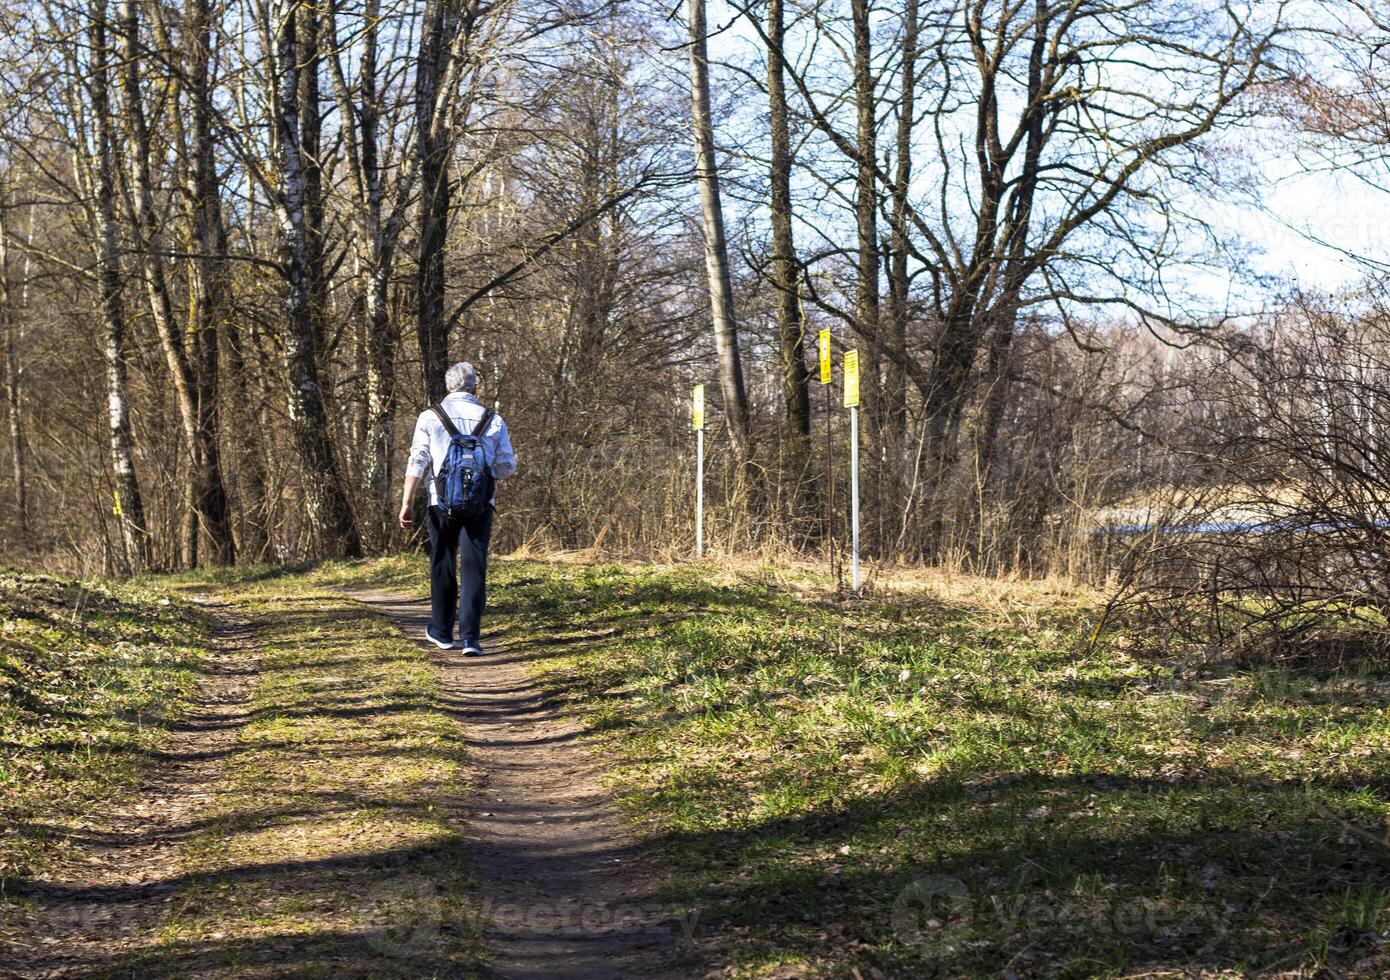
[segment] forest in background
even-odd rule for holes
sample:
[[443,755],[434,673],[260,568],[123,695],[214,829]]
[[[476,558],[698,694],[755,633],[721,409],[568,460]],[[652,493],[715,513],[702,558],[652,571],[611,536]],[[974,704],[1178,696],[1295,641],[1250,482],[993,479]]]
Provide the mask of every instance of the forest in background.
[[[1305,603],[1310,581],[1338,569],[1331,603],[1386,594],[1380,560],[1390,501],[1382,454],[1390,355],[1377,266],[1367,257],[1363,289],[1320,298],[1254,276],[1237,242],[1210,219],[1216,201],[1257,200],[1266,188],[1253,147],[1281,140],[1311,168],[1338,168],[1378,186],[1390,137],[1384,15],[1358,0],[1310,5],[1289,0],[868,0],[650,5],[640,0],[326,0],[92,0],[6,7],[0,47],[0,311],[6,393],[0,560],[87,575],[380,552],[405,543],[394,522],[404,449],[417,411],[441,395],[447,364],[472,359],[513,432],[522,468],[503,496],[498,544],[673,557],[694,542],[689,385],[710,383],[707,543],[716,551],[824,555],[828,498],[846,513],[845,416],[812,374],[817,330],[862,357],[865,554],[874,560],[946,562],[985,571],[1116,576],[1101,526],[1244,516],[1334,526],[1312,547],[1263,534],[1278,555],[1233,560],[1151,538],[1123,540],[1120,579],[1139,587],[1224,589],[1233,569],[1277,570]],[[1196,284],[1205,276],[1259,302],[1213,303]],[[823,468],[827,426],[839,461],[832,487]]]

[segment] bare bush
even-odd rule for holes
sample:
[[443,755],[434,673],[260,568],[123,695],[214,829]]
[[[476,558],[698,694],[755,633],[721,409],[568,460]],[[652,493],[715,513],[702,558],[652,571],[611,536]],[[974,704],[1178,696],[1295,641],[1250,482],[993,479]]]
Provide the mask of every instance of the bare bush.
[[1390,619],[1390,474],[1386,437],[1390,419],[1390,319],[1382,302],[1357,315],[1304,302],[1252,328],[1227,332],[1203,342],[1195,355],[1205,370],[1193,381],[1191,422],[1174,446],[1180,468],[1145,499],[1110,515],[1109,534],[1125,543],[1116,569],[1122,584],[1117,602],[1138,602],[1196,638],[1278,658],[1302,649],[1385,651]]

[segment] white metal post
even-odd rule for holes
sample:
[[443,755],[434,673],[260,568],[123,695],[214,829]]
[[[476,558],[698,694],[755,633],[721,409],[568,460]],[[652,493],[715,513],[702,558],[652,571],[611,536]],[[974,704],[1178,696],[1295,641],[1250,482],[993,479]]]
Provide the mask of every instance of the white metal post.
[[852,588],[857,593],[860,589],[861,580],[860,573],[860,541],[859,446],[858,407],[853,405],[850,409],[851,431],[851,484],[852,506]]
[[703,556],[703,479],[704,431],[701,427],[697,432],[697,483],[696,506],[696,552],[697,558]]

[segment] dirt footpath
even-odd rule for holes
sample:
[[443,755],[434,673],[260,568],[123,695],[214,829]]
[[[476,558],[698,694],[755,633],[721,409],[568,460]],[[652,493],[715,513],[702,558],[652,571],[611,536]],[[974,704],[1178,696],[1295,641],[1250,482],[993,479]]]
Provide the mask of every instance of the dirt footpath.
[[464,658],[459,650],[439,650],[423,639],[429,604],[389,592],[354,591],[349,594],[395,621],[409,638],[428,647],[443,673],[444,693],[463,724],[479,787],[468,822],[476,844],[484,938],[494,954],[493,967],[498,976],[513,978],[593,978],[686,976],[673,964],[683,937],[696,926],[688,917],[656,901],[650,877],[642,872],[640,848],[621,820],[600,781],[601,763],[577,720],[559,713],[526,671],[527,640],[484,636],[485,656]]

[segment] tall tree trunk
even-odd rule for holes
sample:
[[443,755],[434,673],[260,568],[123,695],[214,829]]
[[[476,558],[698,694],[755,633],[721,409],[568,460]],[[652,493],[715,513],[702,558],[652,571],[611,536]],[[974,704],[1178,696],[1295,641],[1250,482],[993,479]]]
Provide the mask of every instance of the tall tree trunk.
[[193,238],[198,255],[193,264],[191,334],[193,342],[198,444],[197,505],[212,564],[233,564],[236,558],[232,515],[223,472],[220,447],[219,366],[221,328],[228,311],[227,235],[221,211],[212,123],[214,114],[211,89],[211,10],[209,0],[188,0],[186,15],[186,65],[193,126],[190,190]]
[[334,453],[318,370],[314,319],[315,286],[313,282],[305,197],[305,175],[300,143],[302,135],[299,106],[301,55],[297,41],[298,20],[294,0],[279,0],[276,6],[280,12],[274,24],[274,79],[276,99],[277,144],[282,183],[277,203],[281,227],[282,267],[287,281],[286,312],[283,340],[290,425],[305,474],[305,493],[310,529],[320,535],[323,550],[331,554],[354,556],[361,554],[360,539]]
[[392,457],[396,405],[394,352],[396,339],[389,313],[390,264],[378,257],[375,264],[368,269],[365,302],[366,333],[367,423],[367,446],[366,481],[375,500],[384,507],[390,495],[393,480]]
[[[176,326],[169,286],[151,168],[151,138],[142,100],[141,69],[149,64],[141,51],[138,0],[122,0],[123,69],[122,78],[127,127],[131,140],[130,167],[135,207],[134,223],[141,254],[141,267],[152,316],[169,371],[193,475],[183,546],[182,562],[189,567],[198,563],[199,532],[206,534],[213,562],[226,563],[232,559],[230,516],[220,470],[215,411],[209,419],[203,390],[206,383],[198,347],[206,340],[206,331],[195,325],[187,335],[195,353],[190,356],[183,332]],[[187,67],[195,126],[192,153],[203,160],[212,153],[206,85],[206,54],[200,63],[194,51]],[[201,253],[208,254],[216,247],[201,230],[205,197],[193,182],[193,239]],[[204,40],[208,29],[206,11],[201,24],[195,19],[190,24],[190,46]],[[211,173],[202,176],[204,184],[210,183],[215,203],[216,181]],[[198,312],[207,307],[201,296],[197,296]],[[211,260],[200,259],[199,266]],[[212,348],[215,355],[215,331]]]
[[396,337],[390,318],[390,287],[396,249],[402,225],[403,195],[387,215],[379,133],[378,48],[381,0],[366,0],[362,14],[361,58],[358,70],[358,96],[355,102],[338,58],[336,10],[330,9],[329,41],[335,46],[331,61],[341,117],[346,121],[345,143],[357,195],[355,252],[364,279],[361,298],[366,385],[365,484],[384,514],[392,484],[392,455],[396,401],[394,363]]
[[238,484],[240,497],[238,510],[241,532],[238,553],[243,561],[266,561],[272,558],[266,471],[262,433],[265,427],[261,415],[263,400],[253,384],[245,354],[244,339],[233,317],[226,321],[226,349],[235,409],[235,418],[247,435],[243,441],[238,466],[240,477]]
[[[975,153],[979,166],[979,185],[974,211],[974,240],[944,315],[923,394],[923,411],[926,421],[925,453],[928,459],[928,481],[938,489],[944,485],[959,454],[958,436],[975,380],[974,367],[991,313],[981,307],[987,300],[989,282],[1007,256],[1000,256],[1000,222],[1012,191],[1016,199],[1022,184],[1006,175],[1008,160],[999,158],[999,68],[990,61],[982,18],[983,6],[970,7],[968,36],[982,75],[981,89],[975,103]],[[1032,90],[1038,83],[1039,55],[1045,45],[1047,0],[1039,0],[1033,62],[1030,66],[1029,111],[1044,111]]]
[[28,551],[31,542],[27,496],[28,476],[22,412],[22,376],[16,338],[18,328],[9,257],[9,213],[10,203],[8,189],[0,187],[0,325],[3,329],[6,399],[11,447],[11,464],[15,495],[18,547],[21,552]]
[[890,355],[887,359],[883,391],[883,412],[885,456],[886,510],[891,510],[899,522],[898,541],[902,542],[907,526],[908,515],[902,511],[906,480],[907,379],[905,370],[907,326],[910,300],[910,282],[908,266],[910,225],[909,198],[912,173],[912,138],[915,119],[915,96],[919,32],[919,0],[905,0],[894,172],[890,221],[891,229],[887,274],[889,298],[889,317],[886,340]]
[[869,0],[851,0],[854,41],[854,84],[856,107],[856,147],[857,157],[855,203],[857,234],[857,284],[854,320],[867,342],[866,356],[862,360],[861,381],[864,405],[862,416],[867,423],[864,427],[869,476],[867,481],[865,549],[871,551],[877,547],[882,516],[880,455],[882,450],[881,386],[880,289],[880,259],[877,226],[876,164],[877,152],[875,107],[876,81],[873,75]]
[[[189,471],[181,483],[183,502],[180,517],[179,561],[185,568],[198,565],[202,521],[200,503],[204,495],[200,487],[202,438],[198,428],[196,358],[188,349],[197,339],[189,335],[187,326],[176,323],[162,248],[163,243],[155,208],[149,155],[150,139],[140,93],[142,71],[139,25],[136,6],[128,2],[123,6],[124,69],[122,74],[127,106],[127,128],[131,134],[133,158],[129,161],[136,200],[132,220],[141,258],[140,268],[147,298],[175,394]],[[151,25],[160,55],[154,63],[172,65],[175,51],[161,5],[150,6]],[[177,108],[167,115],[173,146],[177,149],[180,167],[190,158],[189,142],[182,112]],[[174,72],[167,96],[179,108],[184,95],[182,71]]]
[[140,74],[143,63],[140,47],[137,0],[121,0],[122,69],[120,75],[124,103],[125,125],[130,137],[129,167],[134,209],[132,222],[139,252],[139,267],[153,322],[164,353],[175,398],[185,448],[193,477],[180,495],[184,503],[181,549],[181,563],[186,567],[196,566],[199,532],[197,475],[199,468],[199,442],[192,371],[185,353],[183,334],[177,329],[166,273],[166,261],[155,203],[151,165],[151,139],[144,108]]
[[702,211],[706,265],[715,343],[725,412],[730,422],[731,437],[739,462],[746,465],[750,460],[750,419],[739,350],[738,333],[727,250],[711,117],[705,0],[689,0],[691,96],[697,179]]
[[1031,227],[1032,210],[1040,172],[1046,110],[1042,103],[1044,62],[1046,55],[1049,18],[1046,0],[1035,0],[1034,28],[1035,34],[1029,60],[1028,85],[1030,112],[1027,118],[1024,159],[1008,215],[1005,243],[1007,251],[1001,295],[992,314],[993,331],[990,341],[987,390],[983,410],[983,422],[977,448],[983,488],[993,481],[998,469],[995,458],[998,436],[1011,387],[1012,347],[1017,328],[1023,288],[1027,277],[1028,237]]
[[450,142],[443,119],[436,118],[441,109],[439,99],[450,41],[456,26],[447,0],[427,0],[422,19],[415,94],[416,132],[420,194],[419,211],[419,249],[417,269],[417,327],[426,401],[435,402],[444,395],[444,378],[448,365],[446,313],[445,251],[450,203],[449,161]]
[[319,360],[320,382],[324,381],[323,372],[326,353],[326,333],[327,279],[325,273],[326,243],[324,237],[325,205],[323,193],[322,144],[322,109],[320,98],[321,49],[318,9],[314,3],[300,2],[295,9],[299,61],[298,80],[298,102],[300,129],[299,157],[302,170],[305,230],[305,247],[311,303],[311,315],[316,356]]
[[[572,326],[565,334],[574,338],[569,374],[571,383],[563,395],[578,402],[574,412],[567,413],[577,429],[584,429],[592,402],[587,391],[579,390],[592,384],[602,367],[612,315],[619,262],[616,227],[596,218],[574,234],[574,280],[570,303]],[[608,76],[593,85],[603,87],[603,96],[582,102],[580,168],[575,191],[577,214],[596,213],[604,198],[621,178],[615,171],[622,154],[618,145],[620,121],[617,105],[617,85]]]
[[26,451],[22,412],[22,376],[16,342],[16,321],[10,308],[10,297],[5,297],[4,327],[5,332],[4,343],[6,398],[11,449],[11,464],[15,498],[18,546],[21,552],[29,550],[31,539],[27,491],[28,484]]
[[138,570],[149,566],[151,555],[150,540],[135,466],[129,404],[125,312],[123,307],[117,233],[114,139],[110,91],[106,0],[90,0],[88,29],[89,51],[89,85],[95,144],[95,214],[97,225],[97,270],[103,331],[103,348],[107,369],[108,420],[114,485],[113,509],[121,527],[124,550],[123,560],[117,564],[125,570]]
[[1014,307],[1001,311],[990,339],[987,372],[989,380],[984,400],[981,429],[977,444],[978,459],[976,469],[980,474],[980,490],[985,491],[997,477],[998,462],[995,458],[999,432],[1011,387],[1012,345],[1017,326],[1018,310]]
[[799,300],[799,273],[792,226],[792,208],[790,188],[792,163],[783,60],[784,25],[784,0],[770,0],[767,18],[769,45],[767,75],[771,153],[769,204],[771,215],[773,280],[777,295],[778,336],[781,359],[781,377],[787,435],[795,443],[800,443],[795,462],[801,462],[810,432],[810,376],[805,359],[805,326]]

